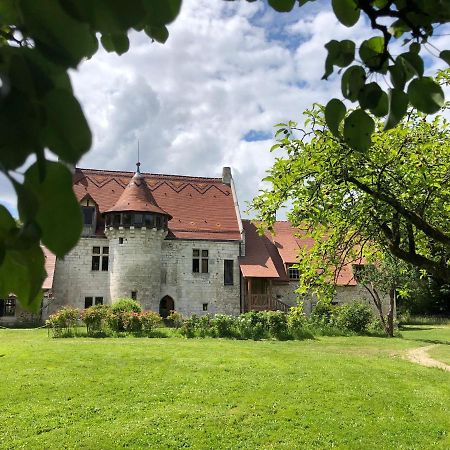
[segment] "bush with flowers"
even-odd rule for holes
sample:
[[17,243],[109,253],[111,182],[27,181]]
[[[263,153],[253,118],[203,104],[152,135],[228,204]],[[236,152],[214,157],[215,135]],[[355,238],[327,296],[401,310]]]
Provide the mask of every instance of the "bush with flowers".
[[68,337],[72,336],[76,334],[76,329],[80,316],[80,310],[69,306],[65,306],[57,312],[49,316],[48,321],[47,319],[46,323],[50,333],[51,330],[53,337]]

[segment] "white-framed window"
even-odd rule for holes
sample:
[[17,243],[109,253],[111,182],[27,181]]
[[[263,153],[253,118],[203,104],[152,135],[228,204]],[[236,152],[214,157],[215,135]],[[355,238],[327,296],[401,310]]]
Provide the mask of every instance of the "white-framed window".
[[287,268],[288,270],[288,275],[290,280],[297,281],[299,280],[299,270],[296,266],[295,264],[288,264]]

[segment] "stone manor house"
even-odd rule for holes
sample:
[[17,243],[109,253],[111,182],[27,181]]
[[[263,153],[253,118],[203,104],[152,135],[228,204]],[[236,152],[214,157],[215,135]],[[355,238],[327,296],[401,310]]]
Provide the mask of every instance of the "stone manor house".
[[[164,318],[173,308],[184,315],[221,313],[234,314],[251,310],[286,310],[296,303],[298,271],[294,266],[299,247],[312,245],[310,240],[296,237],[296,230],[287,222],[276,222],[273,234],[258,235],[256,228],[250,221],[241,219],[235,188],[230,167],[224,167],[222,178],[213,178],[141,173],[138,162],[136,173],[76,168],[73,179],[73,188],[81,206],[84,222],[82,236],[76,247],[63,258],[55,260],[55,256],[45,250],[47,275],[43,288],[46,293],[40,320],[65,305],[82,308],[100,304],[111,304],[116,299],[126,297],[138,300],[145,309],[159,312]],[[364,297],[365,293],[355,280],[350,266],[344,268],[340,275],[336,301],[341,302]],[[0,300],[0,325],[30,320],[13,298]],[[306,313],[310,312],[314,302],[310,298],[305,305]]]

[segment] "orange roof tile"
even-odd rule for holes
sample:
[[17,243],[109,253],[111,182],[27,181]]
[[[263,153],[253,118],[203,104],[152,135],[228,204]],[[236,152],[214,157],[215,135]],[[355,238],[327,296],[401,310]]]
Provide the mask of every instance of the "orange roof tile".
[[[141,173],[156,204],[173,218],[168,222],[169,230],[169,238],[220,240],[240,240],[239,227],[230,186],[223,183],[221,178],[210,178],[169,175],[162,175]],[[77,168],[74,175],[73,189],[79,201],[88,193],[99,208],[101,214],[114,207],[134,174],[130,172],[111,171]],[[101,235],[103,224],[100,220],[98,231]]]

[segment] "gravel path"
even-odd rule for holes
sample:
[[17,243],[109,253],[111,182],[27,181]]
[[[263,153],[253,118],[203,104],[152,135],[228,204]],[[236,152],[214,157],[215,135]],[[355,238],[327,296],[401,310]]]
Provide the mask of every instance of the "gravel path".
[[428,367],[436,367],[450,372],[450,365],[448,365],[432,358],[428,354],[428,350],[429,350],[437,345],[428,345],[430,346],[421,347],[414,349],[410,350],[407,355],[409,360],[415,363]]

